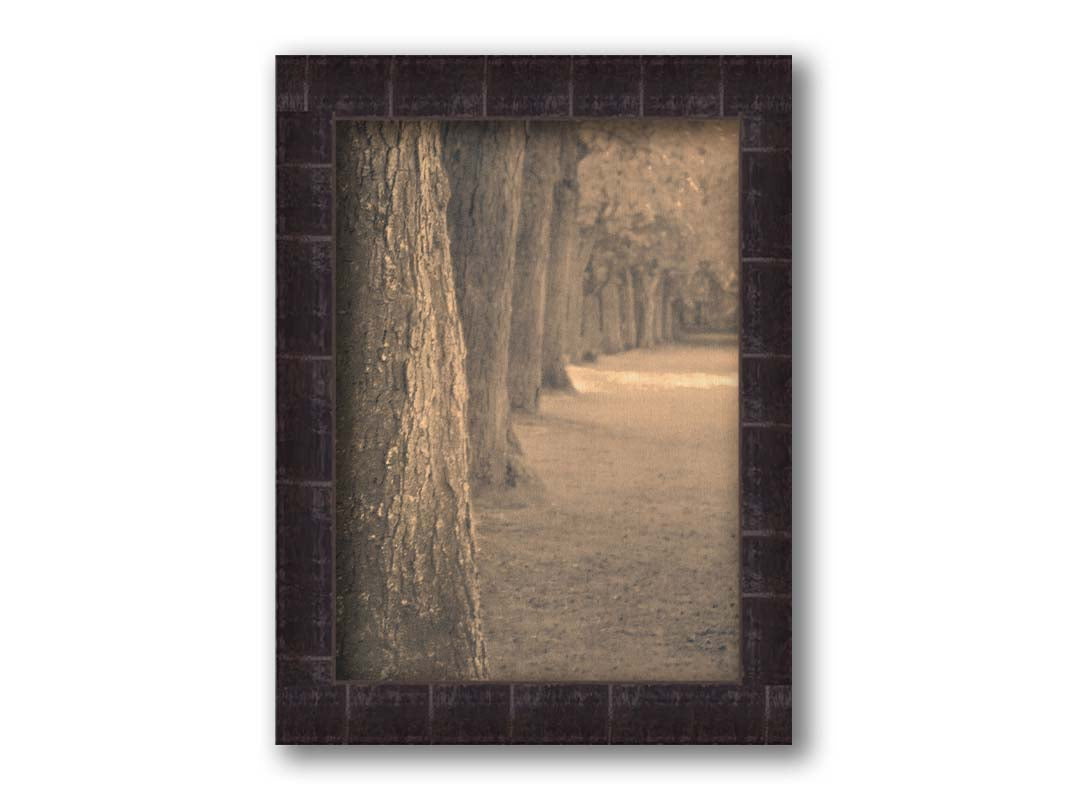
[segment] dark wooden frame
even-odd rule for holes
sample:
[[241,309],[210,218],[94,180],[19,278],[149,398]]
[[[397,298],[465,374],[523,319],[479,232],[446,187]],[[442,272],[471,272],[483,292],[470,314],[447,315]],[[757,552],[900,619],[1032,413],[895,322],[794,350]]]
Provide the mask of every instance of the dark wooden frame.
[[[604,744],[791,743],[791,252],[791,59],[787,56],[500,57],[280,56],[276,58],[276,393],[277,415],[276,488],[276,743],[453,743]],[[374,685],[334,681],[333,630],[333,181],[332,134],[334,117],[546,118],[739,117],[741,121],[741,358],[740,362],[741,612],[742,677],[739,683]]]

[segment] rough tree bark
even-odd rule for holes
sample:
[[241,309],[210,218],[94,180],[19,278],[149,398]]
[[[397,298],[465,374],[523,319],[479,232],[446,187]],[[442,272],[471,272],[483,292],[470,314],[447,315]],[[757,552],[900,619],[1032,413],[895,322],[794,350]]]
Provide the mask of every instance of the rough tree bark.
[[524,122],[470,124],[461,122],[442,124],[444,163],[452,190],[447,213],[456,291],[467,351],[468,413],[471,480],[478,486],[500,486],[508,482],[511,453],[507,437],[510,407],[508,396],[507,377],[515,252],[522,184],[522,167],[526,136]]
[[561,124],[532,122],[528,126],[523,169],[521,207],[516,249],[508,364],[508,389],[512,408],[532,412],[537,411],[542,380],[542,364],[544,343],[547,269],[551,253],[550,240],[555,190],[561,176]]
[[560,125],[560,179],[554,188],[554,203],[552,212],[546,295],[542,366],[542,382],[544,386],[573,391],[573,386],[565,370],[566,357],[573,355],[571,330],[576,327],[571,308],[572,298],[579,289],[577,261],[578,226],[577,135],[573,125]]
[[437,124],[428,122],[359,122],[337,126],[337,270],[336,413],[337,675],[344,680],[461,680],[487,677],[486,655],[481,631],[467,460],[465,351],[455,297],[444,208],[448,197]]

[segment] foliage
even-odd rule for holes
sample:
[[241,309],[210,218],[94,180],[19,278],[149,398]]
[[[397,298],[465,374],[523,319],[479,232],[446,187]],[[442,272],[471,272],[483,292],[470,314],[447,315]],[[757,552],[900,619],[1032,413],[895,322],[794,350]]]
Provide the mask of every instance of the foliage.
[[582,159],[579,164],[579,224],[584,237],[593,238],[593,262],[599,267],[614,270],[650,267],[655,262],[661,269],[691,274],[705,264],[723,286],[735,284],[738,265],[738,127],[734,121],[639,121],[584,122],[579,131]]

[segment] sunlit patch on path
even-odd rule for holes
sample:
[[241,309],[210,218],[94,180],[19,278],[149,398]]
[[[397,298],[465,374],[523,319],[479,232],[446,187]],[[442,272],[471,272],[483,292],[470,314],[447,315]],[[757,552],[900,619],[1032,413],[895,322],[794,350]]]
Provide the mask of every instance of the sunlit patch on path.
[[567,368],[576,390],[582,393],[602,392],[613,386],[623,386],[641,389],[657,390],[686,388],[691,389],[706,389],[718,387],[736,387],[738,383],[736,374],[719,374],[696,372],[681,373],[663,372],[616,371],[572,365]]

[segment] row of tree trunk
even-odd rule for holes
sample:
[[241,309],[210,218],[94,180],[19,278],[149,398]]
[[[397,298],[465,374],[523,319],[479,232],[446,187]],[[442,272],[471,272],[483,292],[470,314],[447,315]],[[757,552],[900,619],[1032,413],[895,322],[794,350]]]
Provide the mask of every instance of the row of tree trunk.
[[587,279],[583,298],[579,341],[570,354],[573,359],[591,360],[601,353],[610,354],[638,347],[650,347],[675,340],[678,329],[679,303],[672,293],[671,276],[654,270],[615,270],[599,280],[590,277],[596,272],[587,267]]
[[598,228],[583,232],[578,229],[577,139],[573,124],[508,122],[490,124],[363,121],[337,125],[336,497],[338,677],[365,680],[453,680],[486,677],[488,668],[480,621],[471,502],[472,491],[512,485],[530,476],[511,428],[511,410],[537,411],[542,386],[568,390],[567,361],[671,339],[673,317],[662,273],[648,270],[595,280],[591,264]]
[[566,295],[573,283],[568,259],[577,241],[576,150],[572,125],[478,124],[379,121],[346,123],[337,128],[338,222],[337,226],[336,459],[338,674],[343,679],[451,680],[486,677],[488,668],[480,620],[471,501],[472,490],[508,485],[524,474],[516,440],[510,431],[511,407],[535,410],[544,373],[553,385],[565,380]]

